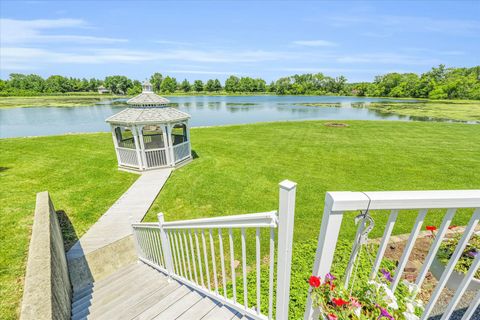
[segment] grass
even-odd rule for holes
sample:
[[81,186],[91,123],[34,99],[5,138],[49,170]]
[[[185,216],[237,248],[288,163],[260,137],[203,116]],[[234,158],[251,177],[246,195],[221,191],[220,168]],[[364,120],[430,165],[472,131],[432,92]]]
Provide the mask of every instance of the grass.
[[393,114],[410,117],[415,120],[426,120],[430,119],[443,120],[468,121],[473,121],[480,122],[480,101],[468,101],[464,100],[458,101],[451,100],[445,101],[439,101],[429,100],[431,101],[407,102],[374,102],[369,104],[357,103],[356,106],[365,107],[382,113]]
[[[325,192],[329,190],[352,190],[480,189],[480,154],[477,149],[480,138],[480,126],[454,123],[359,121],[347,121],[348,127],[327,127],[323,121],[305,121],[191,129],[192,146],[198,157],[192,163],[175,171],[150,210],[146,220],[155,221],[157,212],[164,211],[167,220],[188,219],[203,217],[274,210],[278,204],[278,183],[285,178],[298,182],[295,230],[294,261],[304,255],[298,247],[302,242],[314,247],[319,230]],[[0,280],[1,294],[4,298],[0,307],[0,319],[15,319],[22,294],[22,287],[36,192],[49,190],[57,210],[65,210],[79,238],[138,176],[118,171],[110,133],[29,138],[0,139],[0,219],[1,263]],[[395,234],[409,232],[414,214],[407,214],[404,219],[399,219],[394,230]],[[343,221],[342,238],[352,238],[354,233],[352,214]],[[438,225],[441,217],[429,212],[426,223]],[[458,226],[466,223],[467,214],[458,214],[454,222]],[[379,226],[385,223],[386,216],[378,214],[373,216]],[[308,258],[303,269],[310,271],[312,260]],[[377,228],[372,236],[380,236],[382,230]],[[73,241],[74,235],[66,234]],[[305,272],[294,279],[301,279]]]
[[78,95],[56,95],[42,96],[20,97],[0,97],[0,108],[32,107],[67,107],[90,106],[105,101],[110,100],[113,98],[126,98],[122,96],[104,95],[94,94],[82,94]]
[[0,319],[16,319],[22,293],[23,281],[35,203],[35,196],[37,192],[48,190],[57,210],[65,212],[75,229],[76,235],[72,232],[65,234],[68,245],[83,234],[116,200],[138,176],[118,171],[110,134],[83,134],[34,138],[0,139],[0,253],[0,295],[2,299],[0,306]]

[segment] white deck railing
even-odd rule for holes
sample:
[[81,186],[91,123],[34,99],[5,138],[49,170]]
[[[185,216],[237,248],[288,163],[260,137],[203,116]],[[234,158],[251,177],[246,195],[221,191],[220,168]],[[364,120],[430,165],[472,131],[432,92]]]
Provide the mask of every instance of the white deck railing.
[[145,150],[145,157],[146,167],[149,168],[153,168],[167,166],[167,160],[165,148],[159,148],[155,149],[149,149]]
[[173,146],[173,147],[175,162],[176,163],[185,159],[189,157],[190,155],[190,142],[188,141],[181,143]]
[[[288,319],[288,313],[291,261],[296,184],[289,181],[283,181],[280,185],[279,205],[278,216],[276,211],[259,213],[180,221],[165,222],[163,214],[158,215],[159,223],[137,223],[132,225],[140,260],[224,304],[253,319],[273,319],[274,288],[275,238],[278,248],[276,278],[277,282],[275,319]],[[263,234],[269,249],[263,251],[268,257],[268,296],[262,296],[261,262],[264,257],[261,248]],[[247,261],[255,261],[254,268],[256,275],[255,295],[254,304],[249,304],[249,292],[247,284]],[[237,280],[237,263],[235,249],[238,237],[240,238],[241,264],[241,278]],[[238,296],[237,289],[241,285],[244,295]],[[262,309],[262,301],[268,299],[266,310]]]
[[[402,255],[397,267],[391,287],[392,291],[396,290],[427,213],[431,209],[446,209],[443,220],[415,282],[420,288],[457,210],[461,208],[471,208],[470,219],[456,248],[425,307],[424,311],[420,318],[423,320],[428,318],[453,271],[455,266],[479,222],[480,216],[480,190],[457,191],[418,191],[396,192],[331,192],[327,193],[314,266],[312,274],[323,277],[330,271],[343,218],[345,212],[360,210],[364,211],[383,210],[391,211],[371,271],[372,279],[377,273],[397,218],[403,214],[402,210],[419,210],[419,211]],[[441,319],[448,319],[454,310],[480,264],[480,255],[477,255],[469,271],[452,298]],[[480,292],[464,314],[462,320],[470,319],[480,302]],[[313,310],[310,298],[308,299],[305,314],[305,319],[310,320],[318,317],[318,310]],[[356,258],[355,251],[352,250],[351,258],[345,274],[345,280],[347,285],[351,275],[353,263]],[[364,223],[360,223],[355,237],[356,243],[366,227]]]
[[137,156],[136,149],[117,147],[118,154],[120,163],[122,165],[138,167],[138,160]]

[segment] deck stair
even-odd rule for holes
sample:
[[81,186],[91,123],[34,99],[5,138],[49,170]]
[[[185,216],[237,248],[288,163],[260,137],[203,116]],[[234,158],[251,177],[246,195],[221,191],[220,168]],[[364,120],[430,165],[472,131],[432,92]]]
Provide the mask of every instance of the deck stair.
[[142,262],[136,262],[121,269],[107,277],[81,289],[74,291],[72,306],[72,320],[89,319],[154,319],[213,320],[242,319],[242,315],[236,311],[213,300],[183,284],[174,280],[169,281],[167,276]]

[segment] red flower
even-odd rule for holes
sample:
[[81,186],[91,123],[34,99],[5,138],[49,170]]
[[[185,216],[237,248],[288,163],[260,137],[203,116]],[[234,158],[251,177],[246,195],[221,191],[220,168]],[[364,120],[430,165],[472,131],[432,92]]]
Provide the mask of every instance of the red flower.
[[319,287],[320,285],[320,278],[315,276],[311,276],[309,280],[310,287],[311,286],[315,288]]
[[434,232],[433,231],[437,230],[438,229],[434,226],[429,225],[431,226],[426,226],[426,230]]
[[336,320],[339,318],[337,316],[331,313],[329,314],[328,315],[328,320]]
[[332,302],[337,306],[342,306],[349,303],[347,302],[349,301],[346,301],[340,298],[332,298]]

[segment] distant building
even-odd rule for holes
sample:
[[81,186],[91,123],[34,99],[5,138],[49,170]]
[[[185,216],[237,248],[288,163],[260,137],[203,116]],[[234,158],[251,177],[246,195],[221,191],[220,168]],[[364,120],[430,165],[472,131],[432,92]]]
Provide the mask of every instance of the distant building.
[[101,94],[106,94],[110,93],[110,90],[109,90],[103,86],[99,86],[98,89],[98,93]]

